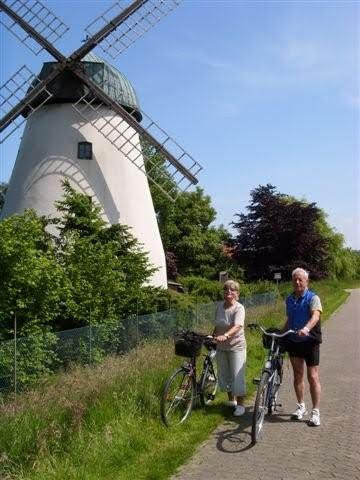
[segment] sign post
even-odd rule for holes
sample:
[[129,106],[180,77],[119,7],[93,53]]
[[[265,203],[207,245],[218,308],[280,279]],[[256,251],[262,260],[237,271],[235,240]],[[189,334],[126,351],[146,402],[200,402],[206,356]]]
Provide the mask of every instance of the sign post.
[[228,272],[226,271],[222,271],[220,272],[219,273],[219,282],[224,283],[228,280]]
[[278,287],[279,280],[281,280],[281,274],[280,272],[276,272],[275,274],[274,272],[274,280],[276,280],[277,286]]

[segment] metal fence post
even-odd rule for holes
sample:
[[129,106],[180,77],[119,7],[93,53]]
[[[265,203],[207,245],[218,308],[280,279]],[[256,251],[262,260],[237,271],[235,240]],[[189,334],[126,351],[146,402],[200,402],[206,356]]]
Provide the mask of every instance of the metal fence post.
[[14,390],[15,400],[16,402],[17,390],[17,321],[16,312],[14,315]]
[[[138,347],[139,341],[139,300],[137,297],[136,312],[136,347]],[[137,353],[137,350],[136,351]]]
[[195,299],[195,324],[197,328],[199,326],[198,311],[198,305],[197,296]]
[[92,332],[91,315],[91,306],[89,309],[89,362],[90,366],[92,362]]

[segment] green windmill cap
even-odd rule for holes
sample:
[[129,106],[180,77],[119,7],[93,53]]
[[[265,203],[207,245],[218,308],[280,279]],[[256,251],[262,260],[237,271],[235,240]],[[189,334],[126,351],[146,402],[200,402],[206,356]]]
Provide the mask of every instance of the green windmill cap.
[[[88,53],[82,60],[86,74],[96,84],[113,100],[122,106],[140,122],[142,117],[137,96],[133,87],[125,75],[107,62],[92,53]],[[46,87],[53,96],[46,101],[46,104],[73,103],[79,100],[82,96],[88,92],[88,87],[69,70],[65,70],[51,82]],[[38,77],[41,80],[45,79],[53,70],[58,62],[45,62]],[[45,100],[45,94],[40,94],[32,103],[33,107]],[[26,109],[22,115],[27,116],[28,112]]]

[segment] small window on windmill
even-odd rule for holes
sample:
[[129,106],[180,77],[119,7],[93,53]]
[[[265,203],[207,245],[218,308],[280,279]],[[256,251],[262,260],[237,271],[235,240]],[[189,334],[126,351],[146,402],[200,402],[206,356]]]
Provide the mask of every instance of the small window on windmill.
[[86,142],[79,142],[78,145],[78,159],[86,159],[91,160],[92,158],[92,143]]

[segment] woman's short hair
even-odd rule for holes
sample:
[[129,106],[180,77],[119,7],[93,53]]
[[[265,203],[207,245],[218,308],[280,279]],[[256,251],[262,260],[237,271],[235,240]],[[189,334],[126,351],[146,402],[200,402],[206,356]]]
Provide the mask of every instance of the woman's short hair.
[[237,297],[239,297],[239,292],[240,288],[239,283],[233,280],[228,280],[224,283],[223,287],[225,291],[225,289],[230,289],[236,291],[237,293]]
[[302,268],[298,267],[292,271],[292,278],[297,274],[302,274],[307,280],[309,277],[309,272]]

